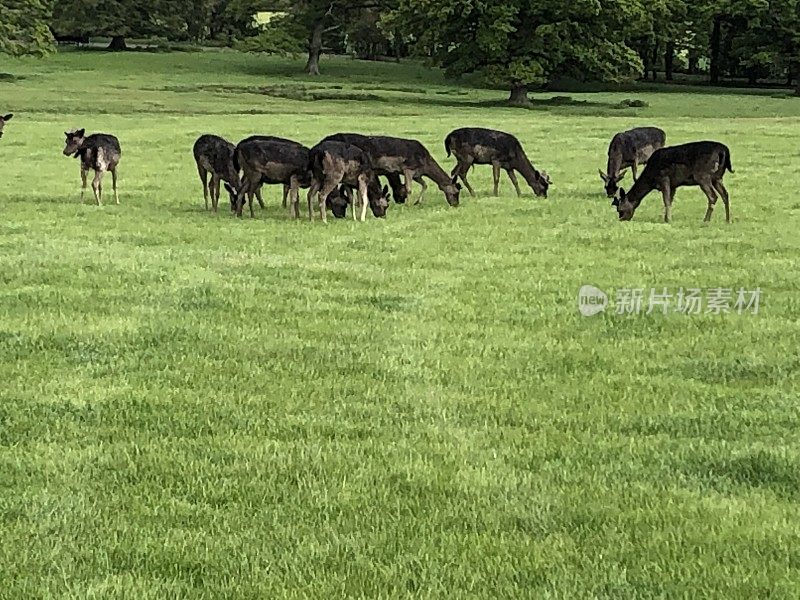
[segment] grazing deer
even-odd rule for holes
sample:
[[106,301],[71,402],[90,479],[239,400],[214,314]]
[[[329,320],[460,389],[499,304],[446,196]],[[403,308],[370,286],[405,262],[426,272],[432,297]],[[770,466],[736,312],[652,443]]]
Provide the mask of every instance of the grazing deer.
[[665,209],[664,222],[669,223],[671,219],[671,207],[676,189],[683,186],[700,186],[708,199],[708,207],[704,221],[709,222],[719,194],[723,198],[727,223],[731,219],[728,193],[722,180],[726,171],[733,173],[729,148],[723,144],[711,141],[703,141],[659,149],[653,153],[641,175],[627,194],[623,188],[619,190],[619,198],[613,200],[612,205],[616,207],[620,221],[629,221],[644,198],[650,191],[657,189],[662,192]]
[[522,194],[515,173],[519,171],[536,196],[547,198],[548,190],[552,182],[548,174],[537,170],[528,158],[516,136],[504,132],[482,128],[461,128],[450,133],[445,140],[445,148],[448,156],[455,155],[457,163],[451,174],[455,180],[460,178],[472,196],[475,196],[475,192],[467,180],[467,173],[473,165],[492,165],[493,169],[494,188],[493,195],[498,196],[500,173],[501,168],[506,171],[519,198]]
[[[318,196],[320,214],[323,222],[327,222],[324,199],[340,185],[359,189],[353,201],[353,218],[365,221],[367,205],[371,206],[375,216],[385,216],[387,205],[388,187],[381,188],[369,155],[356,146],[334,141],[323,141],[309,151],[309,168],[312,174],[312,184],[308,194],[308,205],[309,219],[313,219],[313,197]],[[298,203],[296,191],[293,202]],[[356,210],[360,203],[360,211]]]
[[[213,210],[217,213],[220,193],[220,182],[225,181],[236,190],[240,187],[239,169],[235,168],[233,159],[235,146],[223,138],[215,135],[206,134],[199,137],[193,146],[193,153],[202,184],[206,210],[208,210],[208,202],[210,193]],[[209,173],[211,177],[211,183],[209,188],[208,179]]]
[[[257,194],[263,184],[279,184],[290,190],[310,186],[311,178],[308,169],[308,148],[295,142],[261,136],[255,136],[244,140],[235,147],[233,162],[236,168],[242,170],[241,185],[237,190],[226,186],[229,192],[236,195],[236,215],[241,217],[245,195]],[[250,205],[250,215],[254,217],[252,199]],[[295,210],[295,217],[299,216]]]
[[98,206],[102,204],[102,183],[103,175],[106,171],[110,171],[112,175],[112,182],[116,205],[120,203],[117,191],[117,167],[121,158],[121,149],[118,139],[112,135],[98,133],[86,136],[84,128],[70,132],[65,132],[66,144],[63,155],[80,158],[82,183],[81,202],[83,202],[85,190],[87,186],[87,174],[90,169],[95,171],[92,187]]
[[[412,182],[416,181],[423,187],[416,204],[420,204],[428,187],[423,177],[433,180],[444,194],[447,201],[451,206],[458,206],[459,202],[460,187],[455,180],[451,179],[422,144],[417,140],[383,136],[368,136],[364,143],[376,174],[394,178],[389,181],[399,188],[399,175],[403,175],[405,182],[405,193],[397,194],[396,198],[406,199],[411,196]],[[339,134],[346,136],[355,134]]]
[[[252,141],[265,141],[280,142],[286,144],[294,145],[308,150],[305,146],[293,140],[274,136],[257,135],[253,135],[239,142],[239,144]],[[265,208],[261,191],[261,185],[258,185],[254,191],[249,196],[251,202],[254,195],[257,200],[262,210]],[[283,185],[282,207],[287,209],[287,203],[289,192],[289,185]],[[236,204],[234,200],[231,205],[232,212],[235,212]],[[241,170],[239,166],[235,164],[237,171]]]
[[[334,141],[352,145],[357,147],[368,154],[375,165],[380,157],[380,153],[376,156],[372,154],[376,150],[373,146],[373,137],[361,134],[349,133],[338,133],[325,138],[321,141]],[[394,200],[397,204],[403,204],[407,201],[408,193],[406,187],[401,178],[400,174],[395,172],[388,173],[379,173],[386,177]]]
[[9,121],[13,118],[14,114],[7,114],[3,116],[0,116],[0,137],[1,139],[3,135],[3,131],[5,123]]
[[599,171],[600,176],[604,183],[608,197],[614,197],[618,189],[618,183],[624,178],[625,170],[630,167],[634,181],[637,177],[637,169],[638,165],[647,163],[652,154],[657,150],[664,147],[666,142],[666,135],[663,130],[653,127],[634,128],[634,129],[616,134],[609,145],[607,166],[606,173]]

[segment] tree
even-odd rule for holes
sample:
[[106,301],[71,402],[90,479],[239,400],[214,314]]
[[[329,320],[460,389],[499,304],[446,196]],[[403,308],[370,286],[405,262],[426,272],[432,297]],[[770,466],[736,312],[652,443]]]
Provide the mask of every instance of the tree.
[[625,43],[623,32],[641,31],[648,17],[641,0],[575,0],[568,2],[557,0],[514,0],[503,2],[487,0],[400,0],[400,7],[387,19],[393,24],[411,27],[417,40],[417,50],[445,69],[448,75],[455,76],[479,71],[490,82],[510,89],[509,103],[523,104],[528,102],[527,93],[529,86],[546,83],[557,75],[612,81],[625,81],[642,71],[642,62],[636,52]]
[[43,55],[52,50],[52,38],[48,25],[51,13],[50,4],[47,0],[0,0],[0,53],[10,54],[14,56],[25,54]]
[[126,50],[126,38],[134,36],[140,37],[161,36],[171,39],[188,39],[187,15],[195,11],[194,3],[189,3],[178,0],[56,0],[53,12],[53,28],[57,35],[81,36],[86,35],[101,35],[111,37],[109,50]]

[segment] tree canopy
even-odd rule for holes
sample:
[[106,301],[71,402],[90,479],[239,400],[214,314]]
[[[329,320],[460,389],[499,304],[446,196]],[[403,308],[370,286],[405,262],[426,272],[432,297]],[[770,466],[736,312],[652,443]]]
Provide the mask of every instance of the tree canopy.
[[52,37],[48,27],[51,16],[50,3],[46,0],[0,0],[0,53],[15,55],[29,54],[42,55],[52,50]]

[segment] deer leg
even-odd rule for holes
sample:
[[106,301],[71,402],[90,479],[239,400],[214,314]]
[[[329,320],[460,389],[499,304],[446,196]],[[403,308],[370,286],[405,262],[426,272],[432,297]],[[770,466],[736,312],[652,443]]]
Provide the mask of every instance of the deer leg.
[[633,180],[636,181],[637,179],[637,163],[638,162],[634,161],[631,167]]
[[415,205],[421,204],[424,198],[428,185],[421,176],[414,178],[417,183],[419,183],[422,188],[421,192],[418,199],[415,203]]
[[403,171],[405,183],[407,198],[411,198],[412,192],[413,171],[407,169]]
[[84,197],[85,191],[87,187],[87,170],[81,165],[81,178],[82,182],[81,199],[81,203],[85,202],[84,201]]
[[721,179],[713,182],[713,186],[722,198],[725,210],[726,216],[726,223],[731,223],[731,218],[729,202],[729,196],[728,192],[723,183]]
[[473,198],[476,195],[472,187],[467,180],[466,176],[472,164],[466,163],[460,163],[457,166],[458,172],[458,176],[462,181],[470,194]]
[[212,173],[210,184],[210,194],[212,207],[215,211],[218,204],[220,190],[220,181],[217,175]]
[[499,193],[500,166],[498,162],[492,162],[493,174],[493,178],[494,184],[493,195],[498,197]]
[[[248,194],[251,187],[252,183],[249,179],[242,181],[242,185],[240,189],[237,194],[236,200],[235,213],[237,217],[241,218],[244,204],[245,198]],[[252,202],[251,204],[251,210],[252,208]]]
[[703,222],[709,222],[711,218],[714,208],[715,203],[716,204],[718,197],[713,185],[710,181],[705,181],[700,184],[701,188],[706,195],[708,199],[708,208]]
[[315,194],[319,194],[321,187],[319,183],[314,179],[310,188],[307,196],[309,220],[313,222],[313,211],[312,206],[313,202],[313,198]]
[[209,206],[209,201],[208,178],[208,171],[199,164],[197,166],[199,175],[203,186],[203,192],[205,203],[205,209],[208,210]]
[[[261,190],[263,188],[259,185],[255,191],[255,196],[258,202],[261,209],[265,209],[265,205],[263,199]],[[286,208],[286,198],[284,194],[283,208]],[[251,200],[252,203],[252,197]]]
[[290,179],[290,183],[288,186],[284,186],[284,206],[286,206],[286,201],[288,196],[290,213],[294,219],[299,219],[299,183],[296,176],[292,176]]
[[522,196],[518,180],[515,173],[513,169],[507,169],[508,175],[516,191],[518,197]]
[[673,191],[668,180],[665,180],[662,184],[662,192],[665,209],[664,220],[665,223],[670,223],[671,219],[671,208],[673,197]]
[[367,207],[369,202],[368,195],[368,188],[367,179],[365,175],[361,175],[359,178],[359,192],[361,199],[361,208],[360,221],[364,223],[366,219],[366,215]]
[[[327,223],[327,213],[326,200],[327,198],[339,184],[341,180],[338,181],[327,179],[319,195],[319,209],[323,223]],[[355,217],[355,207],[354,209],[354,219]]]
[[118,195],[117,186],[117,172],[116,168],[111,169],[112,179],[112,185],[115,199],[115,203],[118,205],[120,204]]
[[99,170],[95,172],[95,176],[92,183],[92,186],[98,207],[102,205],[101,197],[102,195],[102,180],[103,172]]

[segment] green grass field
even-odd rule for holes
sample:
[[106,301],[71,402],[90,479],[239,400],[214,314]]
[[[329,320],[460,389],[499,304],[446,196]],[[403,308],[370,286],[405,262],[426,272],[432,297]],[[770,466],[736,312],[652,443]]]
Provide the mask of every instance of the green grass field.
[[[522,110],[499,107],[503,92],[462,87],[418,66],[326,60],[319,80],[298,75],[302,63],[226,52],[163,54],[64,53],[45,60],[5,60],[0,88],[0,113],[16,112],[0,144],[0,593],[2,598],[629,598],[796,598],[800,596],[799,218],[800,99],[685,88],[571,95],[580,103]],[[312,144],[331,132],[356,131],[418,137],[450,171],[442,140],[451,129],[467,124],[493,127],[517,133],[535,163],[555,180],[549,199],[517,198],[504,174],[500,198],[491,197],[491,168],[478,168],[470,178],[480,195],[451,210],[433,186],[424,206],[392,206],[387,220],[292,222],[272,187],[254,220],[206,212],[190,149],[197,135],[210,131],[237,140],[251,133],[276,134]],[[672,143],[711,138],[730,145],[736,174],[726,176],[735,222],[726,226],[722,206],[704,226],[705,198],[698,188],[681,189],[667,226],[659,194],[647,198],[631,223],[618,223],[597,174],[612,134],[631,125],[664,126]],[[605,288],[762,288],[760,314],[579,316],[576,294],[583,283]],[[119,206],[80,205],[78,161],[62,156],[63,131],[76,127],[117,134],[123,147]],[[625,98],[644,99],[650,108],[614,109]]]

